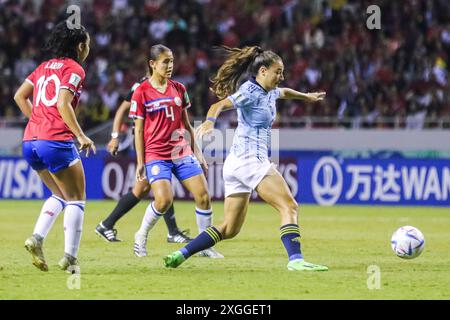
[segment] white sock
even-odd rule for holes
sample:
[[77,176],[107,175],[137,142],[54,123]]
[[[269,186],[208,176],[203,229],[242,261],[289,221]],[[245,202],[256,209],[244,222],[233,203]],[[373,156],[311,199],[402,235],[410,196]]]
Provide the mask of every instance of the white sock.
[[36,223],[34,228],[33,235],[37,234],[43,239],[45,238],[52,227],[55,221],[64,208],[66,204],[65,200],[56,196],[57,195],[53,195],[47,199],[42,207],[41,212]]
[[201,233],[206,230],[206,229],[212,225],[212,208],[208,209],[200,209],[196,207],[196,219],[199,231],[199,233]]
[[67,201],[64,217],[65,243],[65,253],[70,255],[76,258],[78,251],[80,243],[82,233],[82,229],[84,217],[84,211],[85,201]]
[[157,211],[154,207],[154,201],[147,206],[145,214],[142,221],[141,226],[137,233],[139,233],[143,235],[148,235],[148,233],[153,227],[161,217],[163,214]]

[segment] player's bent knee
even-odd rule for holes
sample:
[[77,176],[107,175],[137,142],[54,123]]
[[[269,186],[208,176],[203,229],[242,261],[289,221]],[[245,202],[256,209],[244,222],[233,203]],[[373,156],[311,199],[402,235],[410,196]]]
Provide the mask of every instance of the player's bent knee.
[[196,205],[201,209],[209,209],[211,206],[211,202],[209,194],[206,192],[205,192],[195,199],[196,201]]
[[135,196],[140,199],[144,198],[150,191],[150,185],[144,186],[144,187],[136,185],[133,189],[132,191]]
[[164,199],[156,199],[154,203],[154,207],[157,211],[161,213],[165,213],[171,207],[173,200],[174,199],[166,198]]

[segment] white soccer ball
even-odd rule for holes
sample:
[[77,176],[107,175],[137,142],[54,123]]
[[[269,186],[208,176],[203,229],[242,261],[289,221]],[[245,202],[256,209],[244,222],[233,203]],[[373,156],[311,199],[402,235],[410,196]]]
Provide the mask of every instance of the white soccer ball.
[[393,235],[391,239],[391,245],[393,250],[398,257],[405,259],[412,259],[418,257],[422,252],[424,248],[425,244],[425,238],[420,230],[412,226],[403,226],[396,230]]

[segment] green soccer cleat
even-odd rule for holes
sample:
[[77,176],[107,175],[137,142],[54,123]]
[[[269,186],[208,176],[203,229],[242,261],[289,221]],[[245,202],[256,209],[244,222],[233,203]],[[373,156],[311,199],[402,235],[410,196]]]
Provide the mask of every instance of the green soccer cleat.
[[302,259],[297,259],[289,262],[287,266],[288,270],[295,271],[328,271],[328,267],[326,266],[311,263],[307,262]]
[[186,260],[182,253],[179,251],[177,251],[163,258],[165,266],[165,267],[172,268],[176,268],[180,265]]
[[32,264],[42,271],[48,271],[48,266],[45,260],[42,247],[43,247],[42,243],[43,242],[38,240],[33,236],[32,236],[25,240],[25,247],[28,252],[32,255]]

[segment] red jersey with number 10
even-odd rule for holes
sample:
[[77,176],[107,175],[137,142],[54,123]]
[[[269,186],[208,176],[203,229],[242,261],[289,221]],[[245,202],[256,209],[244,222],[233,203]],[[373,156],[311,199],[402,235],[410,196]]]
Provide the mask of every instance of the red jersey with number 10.
[[168,80],[166,89],[164,93],[160,92],[151,85],[149,80],[146,80],[135,90],[132,96],[129,116],[133,118],[144,119],[144,136],[145,158],[146,163],[153,160],[173,160],[188,156],[193,153],[186,135],[187,131],[182,120],[182,115],[185,109],[190,107],[190,101],[186,89],[183,84],[172,80]]
[[63,58],[61,59],[52,59],[44,62],[40,65],[27,77],[26,81],[34,86],[33,95],[33,106],[31,116],[24,132],[24,141],[37,140],[42,140],[65,141],[73,140],[73,134],[64,122],[57,108],[58,93],[60,89],[66,89],[71,91],[74,95],[71,106],[75,109],[77,107],[85,75],[83,68],[75,61],[69,58]]

